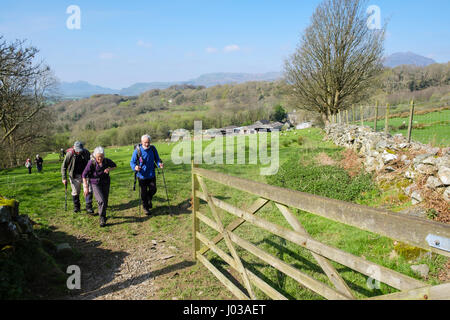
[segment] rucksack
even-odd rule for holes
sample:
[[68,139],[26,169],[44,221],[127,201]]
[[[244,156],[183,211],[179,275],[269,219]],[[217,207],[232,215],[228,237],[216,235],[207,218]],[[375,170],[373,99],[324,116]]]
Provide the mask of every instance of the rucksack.
[[[134,146],[135,150],[137,150],[137,158],[139,162],[140,164],[142,156],[140,147],[143,146],[140,144],[138,144]],[[156,152],[155,154],[156,148],[152,145],[150,145],[150,149],[152,150],[154,158],[154,168],[157,168],[156,163]]]

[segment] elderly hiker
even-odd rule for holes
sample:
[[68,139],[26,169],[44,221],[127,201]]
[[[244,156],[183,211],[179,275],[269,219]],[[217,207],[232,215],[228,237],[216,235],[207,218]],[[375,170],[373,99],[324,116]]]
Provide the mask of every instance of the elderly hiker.
[[82,174],[85,194],[87,194],[88,186],[88,178],[91,183],[94,194],[98,204],[100,227],[105,227],[107,218],[106,213],[108,205],[108,201],[110,186],[110,179],[109,172],[116,168],[116,164],[111,160],[105,157],[105,153],[103,148],[99,146],[93,152],[94,159],[90,159]]
[[[84,148],[82,142],[76,141],[73,146],[73,147],[67,150],[66,155],[63,162],[61,166],[62,181],[65,186],[67,183],[67,170],[68,173],[72,190],[72,196],[74,207],[74,213],[80,212],[80,198],[82,179],[82,174],[86,166],[90,159],[90,152]],[[88,184],[88,189],[84,189],[89,191],[85,195],[86,209],[87,213],[93,214],[94,212],[92,208],[92,189],[90,184]]]
[[37,154],[35,160],[38,173],[39,172],[43,171],[42,170],[43,165],[43,161],[42,156],[41,158],[39,154]]
[[163,169],[163,164],[154,145],[150,145],[151,138],[148,134],[141,136],[141,144],[136,147],[132,155],[130,163],[131,168],[134,170],[139,182],[140,194],[144,211],[147,216],[151,215],[150,210],[152,207],[152,199],[157,190],[156,184],[155,165],[156,165]]

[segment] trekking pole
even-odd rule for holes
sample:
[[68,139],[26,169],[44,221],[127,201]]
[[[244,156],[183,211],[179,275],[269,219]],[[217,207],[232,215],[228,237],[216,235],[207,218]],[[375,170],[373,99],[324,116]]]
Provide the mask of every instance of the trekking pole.
[[65,187],[65,211],[67,211],[67,182],[66,180]]
[[[134,180],[133,191],[135,191],[136,187],[137,176],[137,172],[135,170],[134,176]],[[139,189],[139,215],[141,215],[141,196],[140,191],[141,193],[140,186]]]
[[[170,214],[172,214],[170,210],[171,210],[171,206],[169,200],[168,194],[167,187],[165,179],[164,172],[163,168],[161,168],[161,170],[163,178],[163,182],[165,187],[166,197],[168,203]],[[158,172],[159,175],[160,173],[160,172],[157,165],[156,166],[156,161],[155,164]]]

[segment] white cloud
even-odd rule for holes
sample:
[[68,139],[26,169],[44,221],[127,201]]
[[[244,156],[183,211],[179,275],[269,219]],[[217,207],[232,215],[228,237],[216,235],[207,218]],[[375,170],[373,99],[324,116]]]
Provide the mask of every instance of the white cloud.
[[99,54],[99,58],[103,60],[109,60],[113,58],[114,56],[114,54],[110,52],[103,52]]
[[212,53],[217,53],[218,51],[218,49],[217,48],[209,47],[205,49],[207,53],[214,54]]
[[137,44],[139,47],[150,48],[152,47],[152,44],[144,41],[143,40],[139,40],[137,43]]
[[225,46],[224,51],[226,52],[230,52],[239,51],[240,49],[240,47],[238,45],[234,44],[230,45]]

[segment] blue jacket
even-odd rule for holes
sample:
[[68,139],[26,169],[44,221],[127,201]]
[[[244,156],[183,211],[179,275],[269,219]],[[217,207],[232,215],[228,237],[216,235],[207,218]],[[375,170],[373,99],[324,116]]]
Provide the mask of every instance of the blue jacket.
[[134,151],[130,163],[132,170],[135,171],[135,166],[138,165],[142,168],[137,174],[138,179],[148,179],[156,177],[155,172],[154,161],[159,166],[162,161],[161,160],[155,147],[151,146],[146,150],[140,145],[137,147],[140,148],[141,154],[141,159],[138,159],[138,153],[136,149]]

